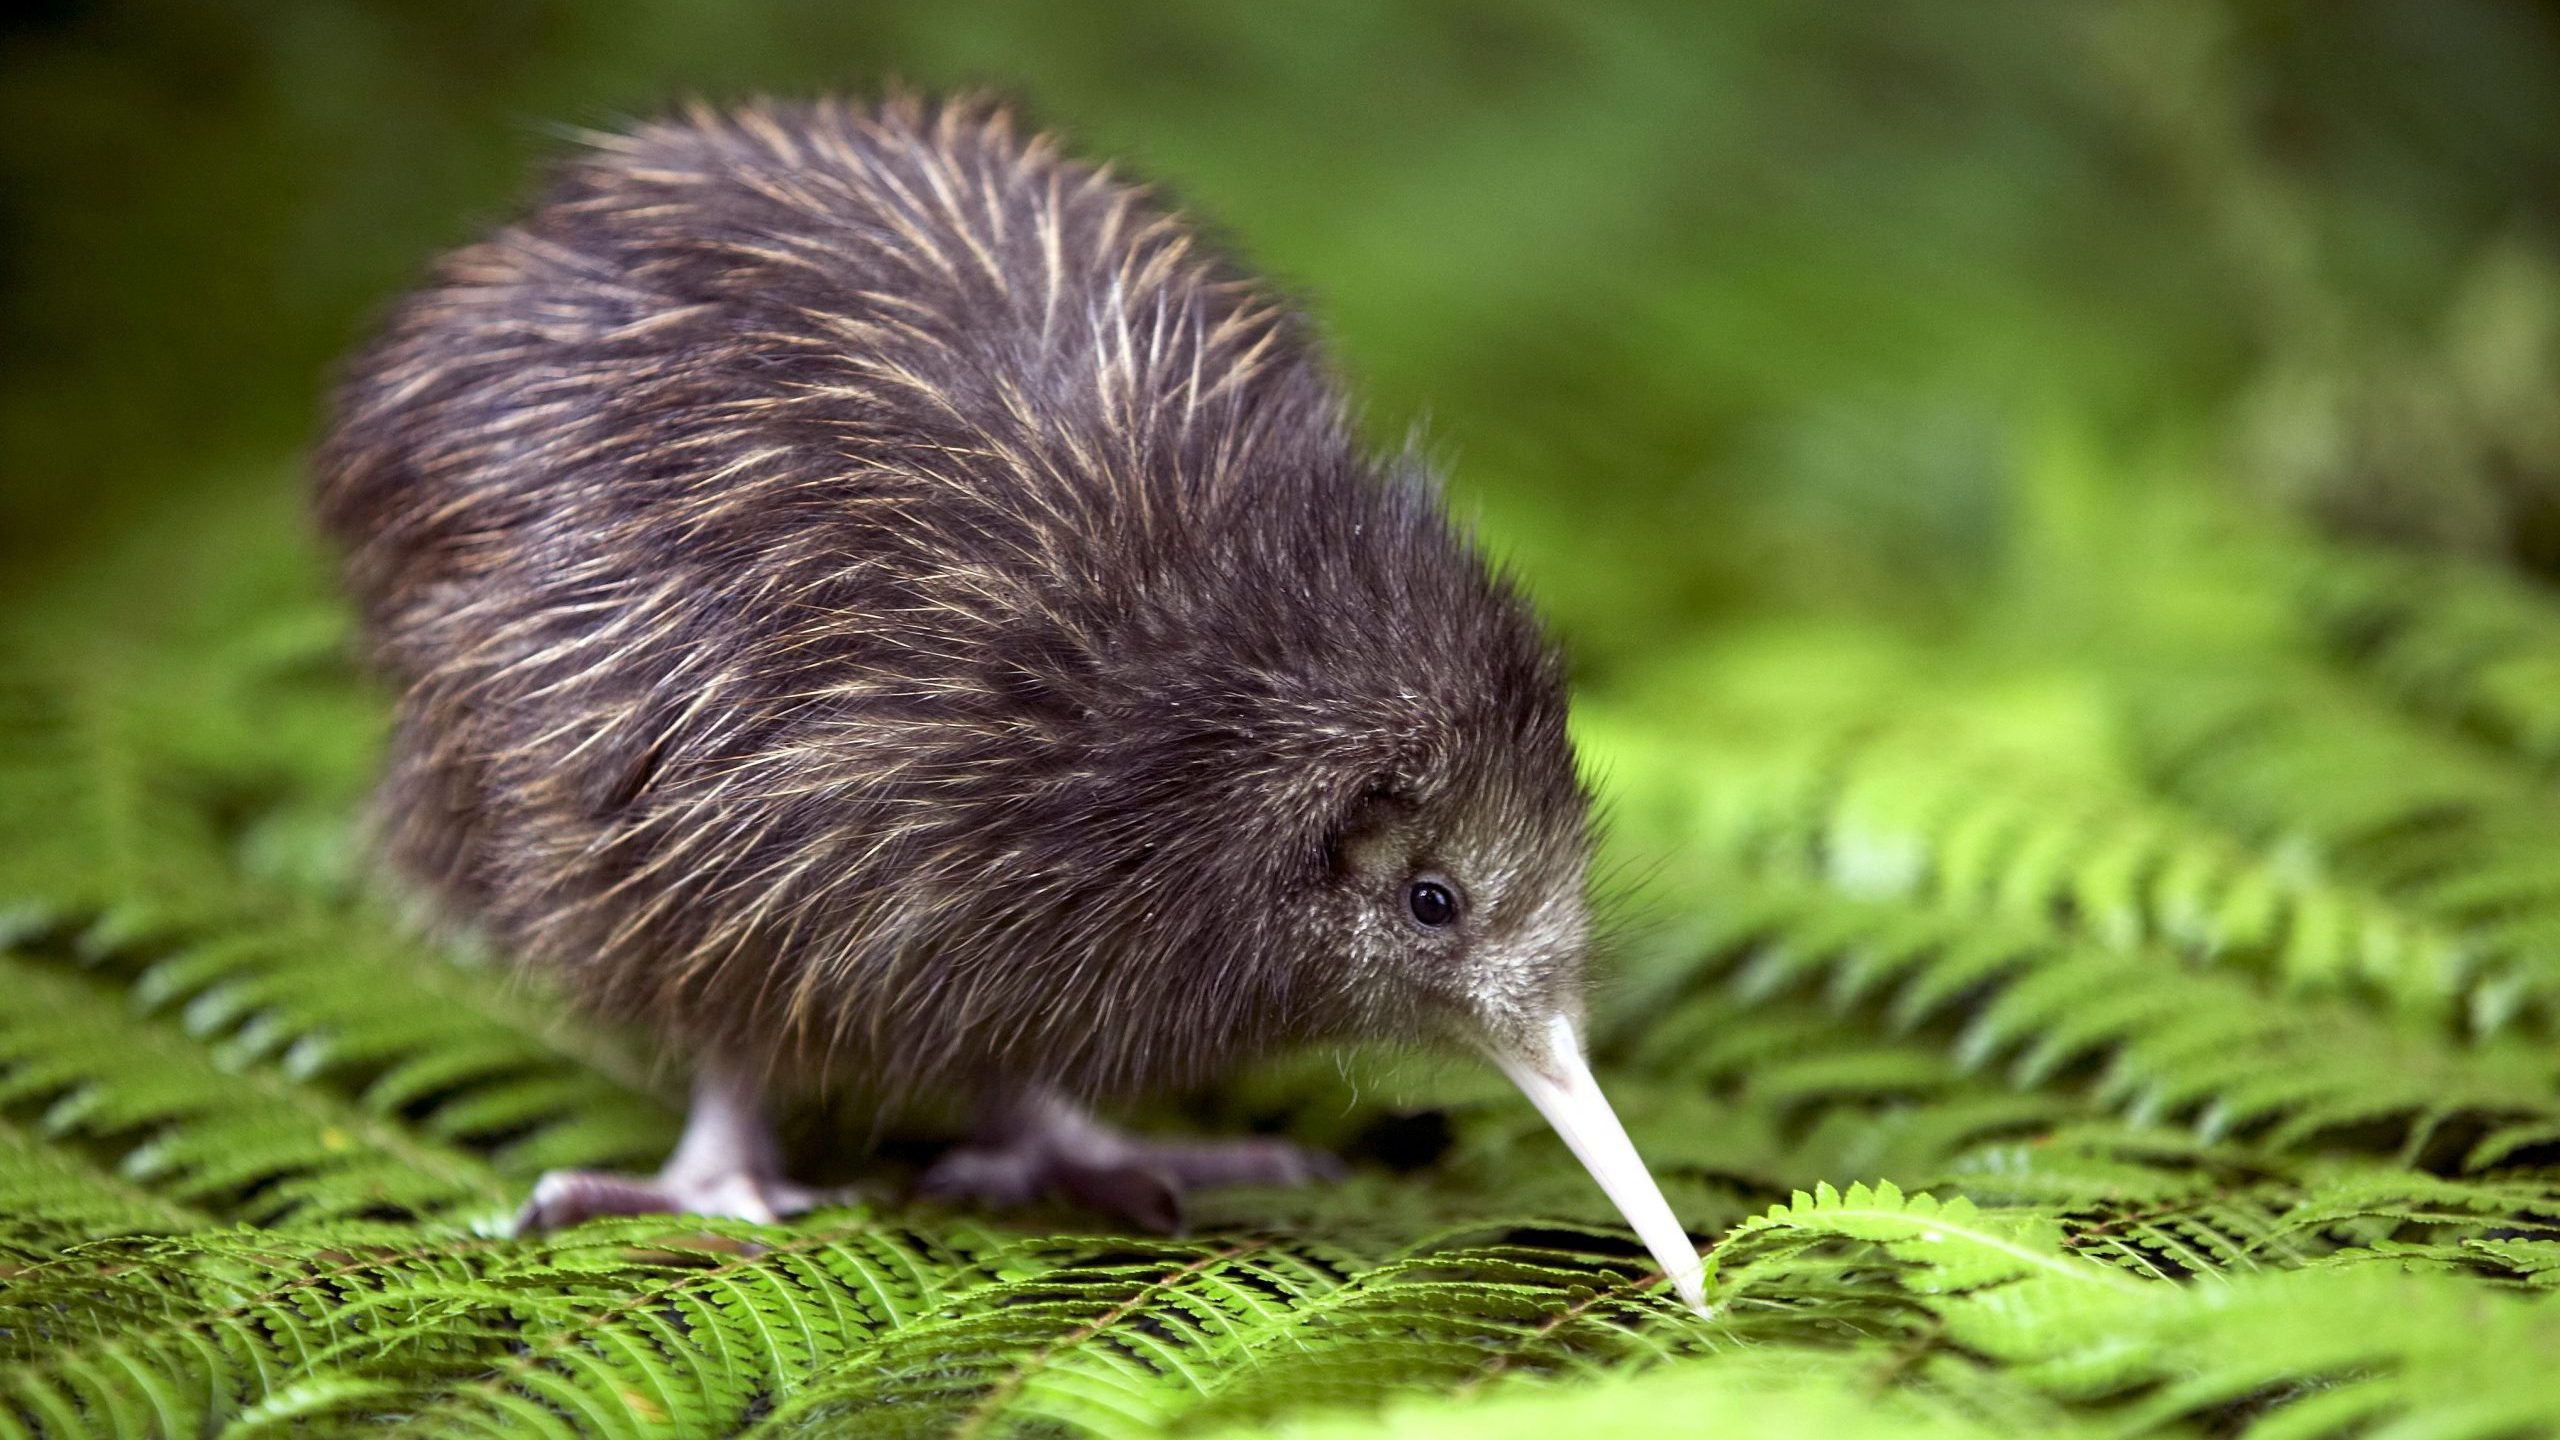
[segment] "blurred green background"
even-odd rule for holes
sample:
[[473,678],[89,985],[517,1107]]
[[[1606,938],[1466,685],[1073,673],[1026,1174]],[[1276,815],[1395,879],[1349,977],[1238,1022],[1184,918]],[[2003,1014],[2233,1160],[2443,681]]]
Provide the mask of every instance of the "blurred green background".
[[1596,673],[1659,646],[1666,631],[1756,610],[1847,614],[1925,630],[1995,610],[2041,526],[2113,531],[2170,489],[2541,567],[2560,561],[2560,6],[2471,3],[2064,4],[921,4],[513,0],[42,0],[0,19],[0,581],[19,595],[157,515],[238,506],[283,517],[330,363],[433,255],[504,217],[568,129],[652,113],[677,99],[985,84],[1019,96],[1035,116],[1160,181],[1308,301],[1387,440],[1418,423]]

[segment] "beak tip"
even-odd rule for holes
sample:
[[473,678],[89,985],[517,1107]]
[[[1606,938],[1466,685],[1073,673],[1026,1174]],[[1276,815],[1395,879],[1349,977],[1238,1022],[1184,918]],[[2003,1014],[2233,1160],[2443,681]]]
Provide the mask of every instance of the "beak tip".
[[1704,1320],[1715,1316],[1704,1297],[1704,1265],[1591,1075],[1571,1018],[1558,1014],[1549,1020],[1544,1045],[1528,1053],[1495,1051],[1493,1058],[1550,1123],[1617,1206],[1665,1272],[1683,1305]]
[[1669,1283],[1682,1306],[1702,1319],[1714,1320],[1717,1308],[1707,1302],[1704,1292],[1704,1265],[1702,1259],[1667,1273]]

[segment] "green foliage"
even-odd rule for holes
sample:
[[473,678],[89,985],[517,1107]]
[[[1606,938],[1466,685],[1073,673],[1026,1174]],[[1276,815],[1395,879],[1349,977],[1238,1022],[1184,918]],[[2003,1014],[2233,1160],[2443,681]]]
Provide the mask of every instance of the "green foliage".
[[[1088,1233],[1069,1216],[969,1217],[906,1201],[896,1151],[851,1160],[860,1200],[783,1227],[629,1219],[514,1241],[504,1221],[533,1175],[554,1164],[645,1166],[671,1139],[667,1076],[472,949],[415,940],[363,883],[354,821],[378,711],[341,656],[345,632],[275,499],[138,537],[7,646],[0,914],[0,1434],[1142,1434],[1255,1426],[1653,1430],[1669,1406],[1732,1425],[1887,1433],[2551,1433],[2540,1368],[2560,1259],[2560,1095],[2552,1080],[2551,867],[2560,831],[2528,725],[2481,723],[2490,669],[2560,662],[2560,606],[2493,576],[2287,541],[2248,553],[2253,573],[2297,577],[2249,639],[2154,662],[2179,627],[2119,617],[2105,645],[1909,649],[1749,632],[1586,698],[1583,736],[1614,805],[1625,941],[1593,1028],[1608,1085],[1712,1262],[1716,1319],[1687,1317],[1535,1115],[1474,1067],[1377,1057],[1284,1063],[1157,1117],[1170,1125],[1275,1120],[1362,1163],[1340,1188],[1218,1196],[1186,1240]],[[126,579],[208,551],[183,608],[145,619],[114,604]],[[2436,655],[2417,689],[2373,641],[2382,612],[2396,653]],[[2188,561],[2158,560],[2166,580],[2210,590]]]
[[[1110,0],[1064,9],[631,0],[434,6],[71,0],[10,28],[0,59],[0,945],[0,1435],[1603,1435],[2493,1437],[2560,1434],[2548,1373],[2560,1332],[2560,521],[2558,28],[2531,6],[2048,4],[1279,6]],[[673,1139],[678,1078],[464,940],[422,940],[370,881],[358,833],[382,721],[294,499],[318,369],[425,259],[499,212],[554,133],[700,95],[873,89],[889,74],[934,87],[991,80],[1196,205],[1311,301],[1387,436],[1427,406],[1459,497],[1561,625],[1585,683],[1576,723],[1611,812],[1614,918],[1592,1025],[1603,1081],[1712,1265],[1715,1319],[1684,1312],[1568,1153],[1498,1078],[1461,1059],[1305,1056],[1163,1104],[1150,1125],[1279,1128],[1355,1162],[1340,1186],[1211,1196],[1183,1239],[1098,1233],[1078,1214],[960,1215],[907,1197],[930,1118],[809,1117],[804,1158],[854,1181],[854,1200],[781,1227],[636,1219],[511,1240],[506,1217],[548,1166],[648,1166]]]

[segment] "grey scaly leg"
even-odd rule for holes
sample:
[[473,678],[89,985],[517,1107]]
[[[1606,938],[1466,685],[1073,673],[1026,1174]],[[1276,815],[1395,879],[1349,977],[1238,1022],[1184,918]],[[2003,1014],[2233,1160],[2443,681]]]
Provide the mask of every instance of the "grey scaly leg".
[[539,1233],[597,1216],[665,1213],[716,1216],[768,1223],[827,1203],[830,1194],[791,1182],[783,1175],[778,1144],[763,1105],[761,1085],[745,1071],[714,1058],[705,1059],[696,1077],[685,1130],[674,1152],[654,1178],[581,1170],[555,1170],[542,1175],[516,1220],[517,1233]]
[[1003,1207],[1023,1205],[1047,1194],[1163,1232],[1182,1228],[1182,1196],[1190,1190],[1237,1184],[1293,1185],[1320,1178],[1339,1178],[1344,1169],[1336,1158],[1274,1137],[1253,1137],[1223,1140],[1156,1140],[1133,1136],[1097,1120],[1082,1106],[1048,1089],[1009,1091],[987,1104],[972,1142],[946,1153],[925,1175],[921,1188],[929,1194]]

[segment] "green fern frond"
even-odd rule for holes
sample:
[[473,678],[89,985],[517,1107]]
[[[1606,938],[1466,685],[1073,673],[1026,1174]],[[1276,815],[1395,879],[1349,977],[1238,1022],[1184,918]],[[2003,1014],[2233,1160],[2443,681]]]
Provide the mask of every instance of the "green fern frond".
[[1895,1263],[1905,1292],[1964,1348],[2000,1361],[2058,1402],[2108,1401],[2125,1433],[2147,1433],[2255,1400],[2260,1411],[2246,1433],[2259,1436],[2318,1435],[2398,1419],[2432,1434],[2484,1437],[2560,1433],[2560,1422],[2537,1359],[2560,1337],[2560,1321],[2546,1304],[2487,1293],[2442,1275],[2396,1275],[2379,1267],[2273,1272],[2180,1286],[2144,1285],[2062,1253],[2050,1226],[2034,1215],[1998,1214],[1879,1186],[1804,1195],[1731,1232],[1723,1254],[1728,1292],[1738,1298],[1779,1275],[1811,1246],[1838,1240],[1873,1248]]
[[2327,651],[2412,712],[2437,717],[2516,755],[2547,777],[2560,769],[2560,612],[2544,589],[2525,579],[2452,559],[2323,549],[2293,551],[2290,575],[2305,616]]
[[2538,1299],[2498,1294],[2440,1276],[2404,1275],[2366,1266],[2351,1271],[2276,1272],[2222,1284],[2169,1289],[2099,1312],[2081,1308],[2019,1315],[2022,1334],[2042,1335],[2042,1356],[2031,1372],[2056,1398],[2108,1402],[2128,1434],[2234,1412],[2256,1413],[2243,1434],[2260,1437],[2406,1433],[2461,1437],[2546,1436],[2560,1432],[2541,1357],[2560,1339],[2560,1317]]
[[210,1217],[197,1209],[166,1199],[72,1147],[49,1141],[31,1128],[0,1117],[0,1244],[49,1249],[57,1243],[115,1233],[188,1230],[210,1222]]
[[2382,893],[2394,904],[2461,938],[2479,957],[2478,974],[2467,995],[2467,1024],[2483,1035],[2524,1019],[2548,1034],[2560,976],[2560,815],[2540,778],[2509,754],[2390,707],[2378,698],[2308,667],[2230,675],[2190,674],[2173,687],[2150,687],[2129,706],[2136,743],[2163,790],[2232,826],[2261,847]]
[[2032,1397],[1988,1395],[1895,1381],[1923,1368],[1895,1355],[1860,1357],[1791,1351],[1739,1353],[1563,1387],[1545,1382],[1508,1383],[1448,1400],[1413,1398],[1373,1416],[1359,1413],[1208,1432],[1220,1437],[1273,1436],[1289,1440],[1350,1440],[1384,1433],[1419,1440],[1548,1440],[1556,1435],[1639,1438],[1694,1427],[1739,1435],[1824,1436],[1832,1440],[1978,1440],[2017,1434],[2062,1437],[2113,1432]]
[[2547,1343],[2535,1298],[2560,1281],[2560,1075],[2550,1062],[2554,827],[2532,758],[2485,727],[2411,703],[2342,651],[2140,673],[2101,665],[2019,682],[2071,712],[2061,742],[1954,684],[1911,708],[1844,686],[1702,738],[1635,684],[1589,711],[1640,913],[1591,1026],[1603,1080],[1678,1211],[1716,1257],[1718,1317],[1688,1317],[1563,1145],[1481,1066],[1302,1057],[1188,1103],[1182,1124],[1282,1124],[1359,1162],[1343,1186],[1205,1197],[1190,1239],[1048,1232],[1056,1216],[975,1220],[895,1201],[897,1166],[873,1170],[865,1203],[774,1227],[631,1219],[522,1242],[497,1233],[533,1173],[560,1163],[645,1167],[673,1137],[673,1098],[650,1065],[499,966],[406,940],[360,893],[347,835],[379,713],[335,655],[344,630],[306,575],[209,604],[178,640],[50,643],[0,663],[0,1435],[929,1434],[1133,1436],[1383,1413],[1413,1428],[1665,1423],[1664,1405],[1712,1406],[1717,1425],[1828,1423],[1840,1433],[2323,1433],[2447,1418],[2446,1433],[2530,1433],[2524,1382],[2453,1353],[2430,1327],[2466,1328],[2511,1367]]
[[116,1172],[180,1202],[230,1217],[269,1222],[297,1215],[315,1219],[392,1212],[419,1215],[504,1208],[514,1188],[481,1158],[412,1131],[394,1121],[252,1067],[225,1067],[217,1056],[156,1022],[137,1022],[113,992],[16,956],[0,955],[0,982],[20,1003],[0,1021],[0,1105],[41,1107],[43,1131],[115,1153]]
[[2269,973],[2297,991],[2373,993],[2419,1021],[2442,1019],[2478,981],[2476,948],[2466,936],[2280,853],[2259,853],[2229,832],[2110,775],[2041,775],[2031,760],[1983,752],[1933,728],[1823,727],[1767,744],[1726,744],[1706,767],[1659,729],[1614,716],[1588,722],[1603,755],[1646,795],[1635,817],[1659,848],[1714,856],[1737,866],[1799,876],[1851,896],[1917,899],[2013,925],[2034,925],[2103,947]]
[[[2454,1051],[2347,1006],[2264,991],[2238,975],[2188,970],[2170,953],[2102,948],[2053,929],[1912,900],[1864,898],[1736,872],[1705,879],[1729,909],[1723,938],[1702,953],[1746,997],[1819,994],[1881,1035],[1928,1033],[1964,1066],[1993,1068],[2019,1087],[2059,1086],[2136,1121],[2179,1119],[2207,1138],[2245,1131],[2278,1148],[2304,1146],[2367,1124],[2385,1125],[2403,1149],[2422,1149],[2447,1125],[2547,1124],[2556,1114],[2547,1068],[2531,1049],[2500,1046]],[[1649,1064],[1677,1063],[1658,1048],[1643,1053]]]

